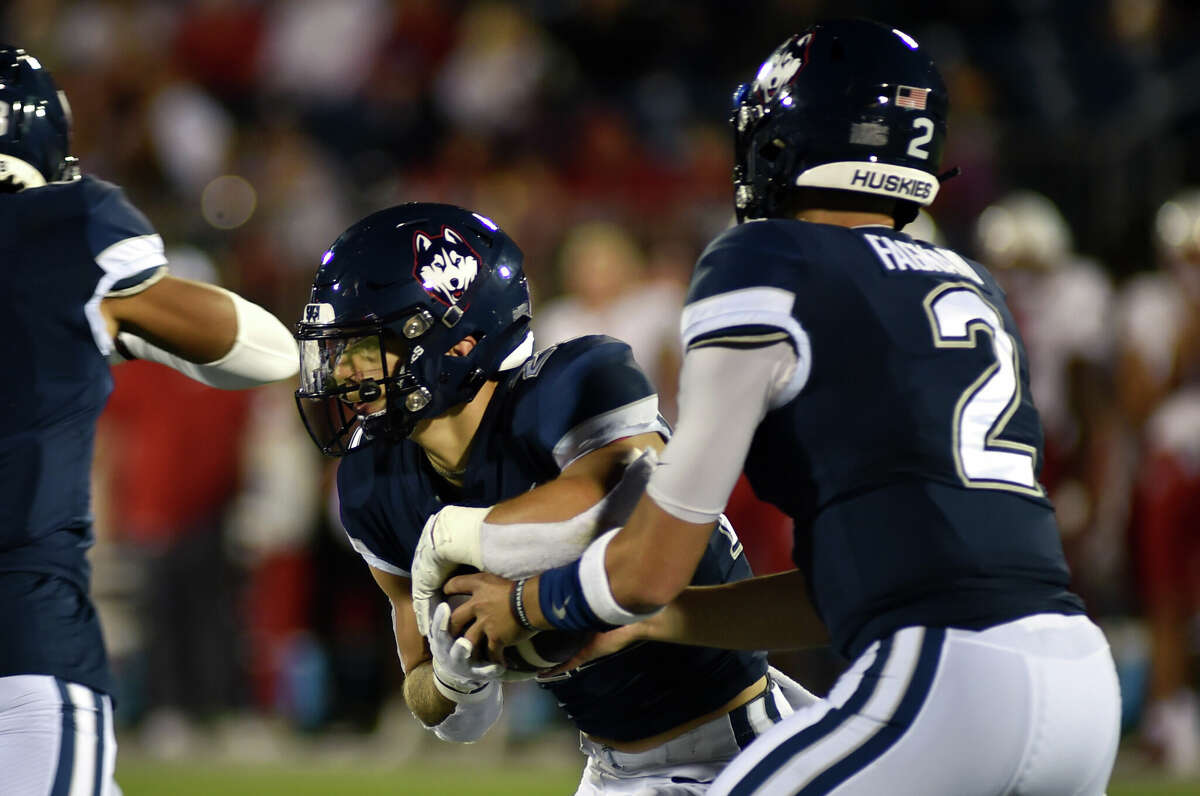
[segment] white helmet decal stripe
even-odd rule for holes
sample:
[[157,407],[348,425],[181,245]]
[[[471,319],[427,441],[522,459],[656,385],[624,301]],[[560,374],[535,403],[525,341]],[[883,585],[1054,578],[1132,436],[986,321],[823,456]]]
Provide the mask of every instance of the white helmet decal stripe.
[[335,316],[335,311],[332,305],[328,303],[310,303],[306,305],[303,318],[303,323],[313,323],[324,324],[333,323]]

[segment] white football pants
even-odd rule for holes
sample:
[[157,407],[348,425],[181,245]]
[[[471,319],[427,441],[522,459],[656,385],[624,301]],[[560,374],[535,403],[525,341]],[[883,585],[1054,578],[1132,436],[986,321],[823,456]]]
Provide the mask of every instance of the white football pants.
[[995,796],[1000,793],[1027,796],[1096,796],[1105,790],[1118,746],[1120,701],[1114,662],[1103,634],[1087,617],[1040,614],[979,631],[909,626],[870,646],[839,679],[827,700],[797,712],[772,728],[730,764],[708,792],[712,796],[813,796],[820,793],[841,796]]
[[784,717],[791,715],[794,706],[813,703],[817,699],[772,668],[770,686],[759,696],[727,714],[705,723],[659,746],[641,753],[626,753],[599,744],[581,734],[581,750],[589,757],[576,796],[697,796],[704,793],[715,778],[731,759]]
[[120,790],[113,780],[116,752],[111,699],[85,686],[42,675],[0,676],[0,794],[7,796],[120,796]]

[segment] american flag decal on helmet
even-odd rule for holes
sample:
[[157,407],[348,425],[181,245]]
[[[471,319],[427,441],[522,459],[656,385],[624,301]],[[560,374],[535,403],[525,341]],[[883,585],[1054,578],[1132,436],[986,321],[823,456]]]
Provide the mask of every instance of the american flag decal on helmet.
[[895,106],[902,107],[918,110],[923,110],[926,108],[927,96],[930,89],[899,85],[896,91]]

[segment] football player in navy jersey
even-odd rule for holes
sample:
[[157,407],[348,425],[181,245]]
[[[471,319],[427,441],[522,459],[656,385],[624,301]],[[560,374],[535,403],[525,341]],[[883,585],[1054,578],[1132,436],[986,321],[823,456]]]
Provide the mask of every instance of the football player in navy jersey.
[[120,793],[112,779],[116,748],[112,724],[112,682],[96,612],[88,596],[90,573],[86,552],[93,540],[89,487],[95,424],[113,386],[109,364],[136,357],[167,364],[212,387],[243,388],[285,379],[296,374],[296,345],[287,328],[262,308],[220,288],[168,276],[162,239],[115,185],[81,174],[69,148],[70,117],[66,100],[40,62],[22,50],[0,44],[0,246],[7,285],[0,298],[13,363],[0,414],[0,792],[13,796]]
[[[478,568],[515,576],[573,560],[593,538],[592,525],[557,523],[585,511],[615,511],[616,483],[627,461],[641,449],[660,450],[668,431],[657,410],[657,396],[624,343],[605,336],[580,337],[534,354],[530,301],[519,248],[485,216],[446,204],[414,203],[379,211],[349,228],[325,254],[297,332],[301,356],[300,412],[315,442],[324,453],[341,456],[337,478],[342,524],[393,607],[395,637],[405,676],[403,694],[413,714],[445,741],[470,742],[480,738],[499,717],[503,680],[519,675],[498,665],[468,659],[447,629],[449,607],[426,592],[415,612],[410,575],[423,527],[470,527],[478,543],[465,559]],[[764,654],[648,642],[542,681],[579,729],[588,760],[578,793],[700,793],[739,749],[810,695],[770,682]],[[689,581],[719,585],[751,574],[731,527],[710,527]]]
[[[682,321],[684,349],[677,428],[627,525],[602,534],[578,560],[516,583],[488,574],[457,575],[444,590],[472,596],[452,614],[451,630],[465,628],[464,645],[488,645],[490,656],[537,628],[605,629],[629,624],[625,638],[664,638],[736,648],[787,648],[812,642],[826,626],[835,648],[853,662],[826,699],[785,719],[728,766],[709,794],[1101,794],[1110,775],[1118,740],[1120,703],[1113,661],[1105,639],[1071,590],[1052,505],[1037,480],[1042,458],[1041,426],[1030,393],[1023,346],[999,288],[984,267],[949,250],[913,240],[900,229],[937,195],[948,99],[942,79],[918,42],[900,30],[866,21],[829,21],[786,40],[738,95],[735,116],[735,202],[739,223],[710,243],[696,267]],[[708,589],[684,589],[742,465],[756,492],[795,519],[795,571]]]

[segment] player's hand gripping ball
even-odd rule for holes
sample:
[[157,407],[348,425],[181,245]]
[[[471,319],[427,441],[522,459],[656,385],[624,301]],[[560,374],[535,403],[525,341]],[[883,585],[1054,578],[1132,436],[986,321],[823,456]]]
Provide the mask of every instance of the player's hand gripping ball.
[[[569,660],[586,645],[592,635],[589,631],[552,630],[538,631],[529,637],[503,649],[504,665],[508,671],[504,679],[511,680],[530,679],[539,671],[557,666]],[[470,598],[465,594],[442,595],[453,611]],[[454,571],[454,575],[474,573],[479,570],[468,566],[463,566]],[[474,653],[476,657],[487,654],[478,648]]]

